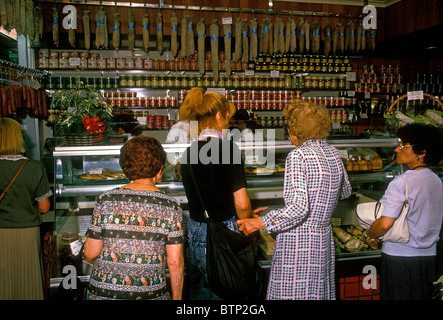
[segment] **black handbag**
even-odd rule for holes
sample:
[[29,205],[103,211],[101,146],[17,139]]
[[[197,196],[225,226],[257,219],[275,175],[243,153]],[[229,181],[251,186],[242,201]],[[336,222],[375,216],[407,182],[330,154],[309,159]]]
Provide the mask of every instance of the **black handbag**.
[[203,208],[207,227],[206,262],[207,275],[210,288],[214,292],[222,299],[256,299],[261,297],[263,286],[263,270],[258,263],[254,248],[252,235],[248,236],[228,229],[223,223],[212,220],[209,216],[198,188],[193,172],[192,165],[189,165],[191,176]]

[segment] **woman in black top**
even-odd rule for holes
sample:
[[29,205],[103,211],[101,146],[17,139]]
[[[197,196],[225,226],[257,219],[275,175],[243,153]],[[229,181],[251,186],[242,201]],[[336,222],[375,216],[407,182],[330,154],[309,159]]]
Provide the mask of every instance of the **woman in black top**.
[[229,140],[223,140],[223,131],[229,127],[229,119],[235,112],[235,108],[223,95],[213,92],[205,92],[203,88],[192,88],[187,95],[179,110],[181,119],[190,121],[190,131],[191,139],[195,139],[182,156],[180,169],[185,190],[189,205],[190,217],[187,228],[188,242],[187,257],[188,261],[187,270],[189,277],[190,289],[189,298],[201,300],[221,299],[209,288],[206,271],[206,238],[207,226],[204,219],[203,209],[196,190],[196,186],[191,176],[190,165],[193,172],[205,206],[210,217],[227,225],[231,230],[238,231],[236,220],[249,217],[262,209],[251,211],[251,204],[247,194],[245,173],[240,151],[237,145]]

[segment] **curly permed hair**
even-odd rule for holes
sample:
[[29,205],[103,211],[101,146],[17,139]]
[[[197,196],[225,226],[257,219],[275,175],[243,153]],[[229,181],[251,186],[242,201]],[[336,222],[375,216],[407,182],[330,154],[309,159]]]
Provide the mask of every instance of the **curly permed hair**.
[[288,129],[291,134],[298,137],[301,141],[314,140],[320,140],[328,136],[331,123],[329,112],[324,106],[300,100],[293,100],[287,105],[283,111],[283,113],[288,119]]
[[139,179],[152,178],[157,174],[165,163],[166,159],[166,153],[158,140],[152,137],[144,136],[139,136],[131,139],[126,142],[121,149],[119,162],[122,169],[127,178],[132,181]]

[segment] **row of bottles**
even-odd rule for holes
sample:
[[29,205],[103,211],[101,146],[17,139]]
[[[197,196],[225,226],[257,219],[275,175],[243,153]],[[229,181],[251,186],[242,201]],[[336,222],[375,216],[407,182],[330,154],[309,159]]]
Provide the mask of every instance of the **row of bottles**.
[[248,68],[257,71],[281,71],[287,73],[301,72],[308,73],[306,72],[315,73],[340,73],[351,72],[353,69],[349,59],[347,56],[333,56],[311,55],[297,55],[292,53],[288,54],[275,54],[273,55],[260,53],[257,58],[256,61],[249,64]]

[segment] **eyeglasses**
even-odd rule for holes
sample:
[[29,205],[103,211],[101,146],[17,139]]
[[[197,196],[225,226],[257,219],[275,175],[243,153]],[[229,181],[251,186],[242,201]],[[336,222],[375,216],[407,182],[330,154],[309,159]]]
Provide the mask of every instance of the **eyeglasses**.
[[412,147],[414,146],[409,144],[408,145],[404,145],[400,143],[399,142],[398,147],[401,151],[402,150],[405,148]]

